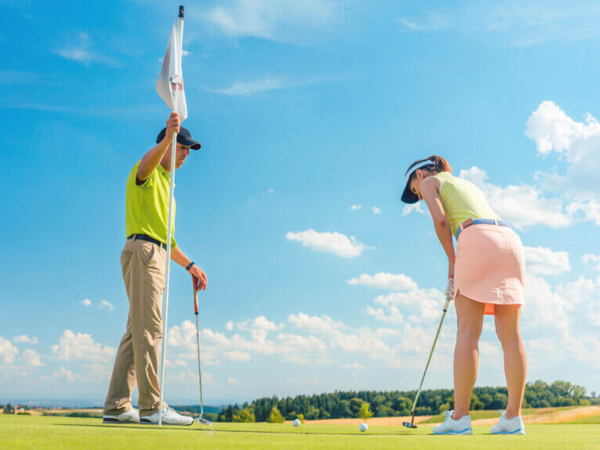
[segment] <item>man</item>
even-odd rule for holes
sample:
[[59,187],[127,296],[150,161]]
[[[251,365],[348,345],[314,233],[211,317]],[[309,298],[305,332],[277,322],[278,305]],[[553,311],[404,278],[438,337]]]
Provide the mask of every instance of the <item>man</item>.
[[[160,395],[158,379],[158,364],[159,346],[162,336],[162,326],[161,309],[166,269],[166,252],[171,163],[172,133],[178,133],[176,151],[176,170],[184,164],[192,149],[197,150],[201,148],[201,144],[193,140],[188,130],[180,126],[179,114],[173,112],[157,138],[157,144],[131,169],[126,188],[126,242],[121,255],[122,270],[130,306],[126,330],[119,346],[105,403],[103,417],[104,423],[116,423],[131,422],[149,424],[158,424]],[[207,275],[180,250],[172,234],[170,238],[172,245],[171,259],[191,273],[194,289],[205,290],[207,285]],[[168,425],[192,425],[193,418],[181,416],[163,402],[163,414],[162,423]],[[131,394],[137,383],[139,412],[132,407]],[[173,209],[173,225],[175,220],[175,203]]]

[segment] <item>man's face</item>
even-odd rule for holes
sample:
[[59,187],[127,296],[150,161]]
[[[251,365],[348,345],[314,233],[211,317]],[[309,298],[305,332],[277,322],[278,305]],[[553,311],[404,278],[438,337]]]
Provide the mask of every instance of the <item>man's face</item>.
[[190,147],[187,147],[182,145],[178,143],[177,145],[176,158],[176,169],[178,169],[184,164],[187,157],[189,156],[190,152]]

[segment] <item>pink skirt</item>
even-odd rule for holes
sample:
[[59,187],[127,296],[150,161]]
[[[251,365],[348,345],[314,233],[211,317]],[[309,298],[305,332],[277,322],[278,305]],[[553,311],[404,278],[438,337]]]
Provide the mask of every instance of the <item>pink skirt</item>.
[[455,269],[455,296],[459,293],[468,298],[485,304],[484,314],[494,315],[494,305],[524,304],[525,261],[523,245],[519,237],[511,228],[494,225],[481,225],[473,225],[465,229],[460,233],[457,245]]

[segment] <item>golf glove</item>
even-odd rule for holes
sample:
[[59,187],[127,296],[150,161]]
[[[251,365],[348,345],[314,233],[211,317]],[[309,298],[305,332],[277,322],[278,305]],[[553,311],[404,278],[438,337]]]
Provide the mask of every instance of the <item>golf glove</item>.
[[447,287],[445,293],[446,296],[449,297],[454,298],[454,291],[455,289],[454,284],[454,280],[453,278],[449,278],[448,281]]

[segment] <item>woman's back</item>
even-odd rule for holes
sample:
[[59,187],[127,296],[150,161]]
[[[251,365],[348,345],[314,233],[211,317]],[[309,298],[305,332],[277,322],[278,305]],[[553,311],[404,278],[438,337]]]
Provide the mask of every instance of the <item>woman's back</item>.
[[462,223],[469,219],[500,219],[494,211],[489,204],[483,193],[476,185],[469,181],[461,178],[455,177],[450,172],[441,172],[433,176],[440,182],[440,197],[454,235]]

